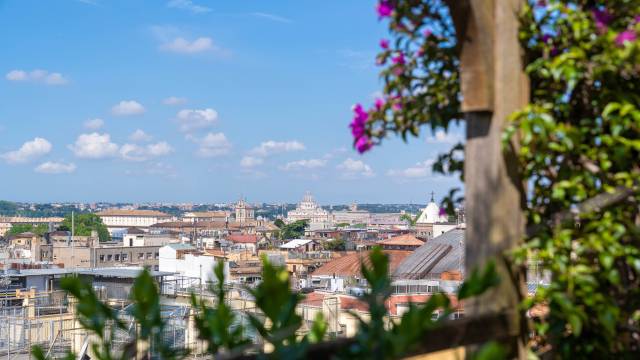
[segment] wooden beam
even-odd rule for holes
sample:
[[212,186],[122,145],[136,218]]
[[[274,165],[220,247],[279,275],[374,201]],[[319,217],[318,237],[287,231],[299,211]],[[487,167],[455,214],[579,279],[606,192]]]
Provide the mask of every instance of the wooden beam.
[[[462,81],[470,81],[462,87],[466,105],[463,109],[466,113],[467,139],[465,151],[465,202],[467,226],[466,231],[466,272],[483,266],[491,259],[495,260],[501,280],[499,286],[478,298],[465,302],[465,312],[474,316],[517,309],[525,292],[523,273],[502,261],[504,252],[517,246],[523,238],[525,221],[522,209],[522,183],[512,170],[513,163],[506,160],[502,152],[501,139],[503,130],[511,113],[525,106],[528,99],[528,82],[524,73],[520,46],[518,40],[518,14],[524,0],[503,0],[497,1],[471,0],[475,32],[468,32],[473,41],[464,44],[474,56],[461,57]],[[521,334],[526,334],[523,318],[514,312],[511,325],[522,329]],[[519,359],[526,355],[524,339],[520,339],[517,345]],[[476,74],[488,65],[486,74]],[[480,82],[479,87],[472,84],[477,78]],[[490,100],[490,104],[484,107],[483,102]],[[490,84],[481,83],[486,79]]]

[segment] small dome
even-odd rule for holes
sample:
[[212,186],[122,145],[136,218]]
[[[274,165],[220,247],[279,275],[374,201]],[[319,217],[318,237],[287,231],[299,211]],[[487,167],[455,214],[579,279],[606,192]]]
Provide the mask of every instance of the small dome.
[[432,193],[431,201],[429,202],[420,215],[416,223],[421,224],[429,224],[447,222],[448,220],[447,215],[441,215],[439,206],[435,203],[434,198]]

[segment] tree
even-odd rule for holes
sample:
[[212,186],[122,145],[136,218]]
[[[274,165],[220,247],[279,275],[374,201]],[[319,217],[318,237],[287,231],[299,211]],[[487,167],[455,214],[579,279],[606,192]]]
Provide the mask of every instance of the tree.
[[[92,231],[96,231],[101,242],[111,240],[110,236],[106,226],[102,222],[101,218],[94,214],[90,213],[82,214],[74,216],[74,224],[75,228],[74,235],[83,236],[90,236]],[[71,216],[69,213],[64,219],[59,229],[64,227],[69,232],[72,228]]]
[[280,234],[280,238],[284,240],[300,238],[304,236],[305,230],[308,226],[309,220],[300,220],[284,225],[281,229]]
[[8,236],[15,235],[27,232],[31,232],[39,236],[45,235],[43,234],[47,232],[48,228],[47,224],[39,224],[35,227],[31,224],[13,224],[10,229],[7,233]]
[[334,240],[324,242],[323,246],[325,250],[332,251],[345,251],[346,249],[346,244],[345,240],[341,239],[332,239]]
[[416,224],[418,216],[414,217],[407,213],[405,213],[400,216],[400,220],[407,222],[408,225],[413,226]]
[[279,218],[274,221],[274,225],[279,228],[282,229],[285,224],[283,220]]

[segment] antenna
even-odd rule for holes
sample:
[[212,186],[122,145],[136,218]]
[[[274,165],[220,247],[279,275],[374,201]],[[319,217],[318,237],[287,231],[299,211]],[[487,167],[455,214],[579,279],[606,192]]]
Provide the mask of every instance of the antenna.
[[75,222],[74,211],[72,211],[71,218],[71,238],[72,256],[72,260],[74,268],[74,274],[76,269],[75,252],[75,243],[74,239],[75,229]]
[[431,202],[435,202],[434,200],[434,196],[435,194],[433,190],[431,193]]

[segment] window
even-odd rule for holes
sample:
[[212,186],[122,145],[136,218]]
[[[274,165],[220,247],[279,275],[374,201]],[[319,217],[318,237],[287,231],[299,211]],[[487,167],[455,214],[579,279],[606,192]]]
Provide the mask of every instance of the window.
[[138,253],[138,260],[143,260],[144,258],[144,253]]
[[159,265],[154,265],[154,270],[157,271],[159,270]]
[[112,261],[112,256],[113,255],[109,254],[107,256],[107,261]]
[[124,253],[126,254],[122,254],[122,261],[128,261],[128,254]]
[[100,262],[104,262],[105,261],[105,257],[104,255],[100,255],[99,258]]
[[159,252],[155,252],[155,259],[159,259]]
[[148,252],[146,257],[147,259],[151,259],[153,258],[153,254],[150,252]]
[[120,261],[120,254],[115,254],[114,256],[114,260],[116,261]]

